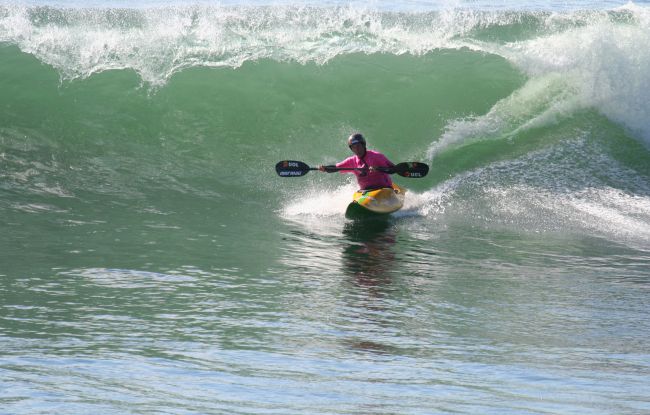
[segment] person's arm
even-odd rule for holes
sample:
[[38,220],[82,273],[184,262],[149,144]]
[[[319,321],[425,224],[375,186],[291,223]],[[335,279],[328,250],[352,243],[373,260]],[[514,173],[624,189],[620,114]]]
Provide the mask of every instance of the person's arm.
[[337,167],[336,166],[328,165],[319,165],[318,168],[319,171],[323,172],[332,173],[338,171],[334,169]]
[[350,170],[338,170],[341,174],[345,174],[354,173],[354,170],[357,166],[355,162],[354,161],[354,157],[349,157],[333,166],[339,169],[352,169]]
[[[326,172],[330,173],[338,171],[343,174],[348,173],[353,173],[356,166],[353,156],[333,165],[319,165],[318,167],[319,171]],[[349,170],[340,170],[342,169],[351,169]]]

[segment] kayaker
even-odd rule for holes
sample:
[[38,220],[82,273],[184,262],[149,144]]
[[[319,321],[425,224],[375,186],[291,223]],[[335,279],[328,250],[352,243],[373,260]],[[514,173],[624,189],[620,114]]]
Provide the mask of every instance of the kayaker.
[[[392,186],[392,181],[389,174],[375,169],[381,167],[393,167],[394,165],[383,153],[366,149],[366,141],[364,137],[361,133],[354,133],[348,137],[347,143],[354,155],[336,164],[336,168],[362,168],[368,170],[340,170],[341,173],[355,173],[360,189],[366,190],[390,187]],[[319,170],[323,172],[334,172],[328,171],[327,166],[319,165]]]

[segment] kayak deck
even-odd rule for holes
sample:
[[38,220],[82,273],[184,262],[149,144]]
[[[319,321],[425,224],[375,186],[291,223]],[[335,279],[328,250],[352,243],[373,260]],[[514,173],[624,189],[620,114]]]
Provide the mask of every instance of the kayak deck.
[[386,215],[395,212],[403,207],[406,190],[393,183],[392,188],[385,188],[370,190],[359,190],[353,194],[353,200],[348,206],[346,213],[346,217],[353,218],[364,216]]

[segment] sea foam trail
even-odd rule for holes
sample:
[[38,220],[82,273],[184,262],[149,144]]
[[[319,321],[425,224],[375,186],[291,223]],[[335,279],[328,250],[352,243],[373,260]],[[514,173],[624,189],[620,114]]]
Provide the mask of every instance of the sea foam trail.
[[650,185],[645,178],[609,155],[588,136],[564,141],[515,159],[498,162],[463,173],[418,196],[419,211],[434,220],[456,220],[488,226],[500,227],[535,233],[552,232],[592,236],[618,242],[637,249],[647,249],[650,238]]

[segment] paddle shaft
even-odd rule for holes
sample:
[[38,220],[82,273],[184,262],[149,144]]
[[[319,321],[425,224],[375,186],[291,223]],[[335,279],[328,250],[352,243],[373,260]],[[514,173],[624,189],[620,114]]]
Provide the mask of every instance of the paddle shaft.
[[[419,178],[424,177],[428,173],[429,167],[425,163],[415,162],[404,162],[390,167],[375,167],[374,169],[388,174],[392,174],[396,173],[404,177]],[[285,160],[277,163],[275,167],[277,174],[282,177],[300,177],[313,170],[321,170],[317,167],[311,167],[302,161]],[[368,171],[370,168],[356,168],[338,167],[329,165],[323,167],[325,172],[348,171]]]

